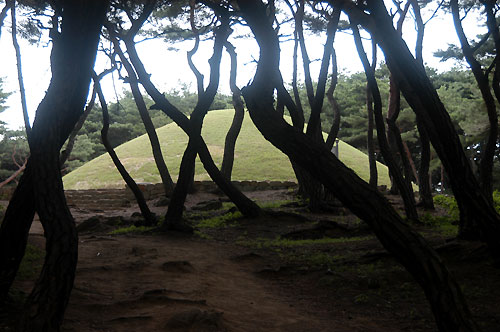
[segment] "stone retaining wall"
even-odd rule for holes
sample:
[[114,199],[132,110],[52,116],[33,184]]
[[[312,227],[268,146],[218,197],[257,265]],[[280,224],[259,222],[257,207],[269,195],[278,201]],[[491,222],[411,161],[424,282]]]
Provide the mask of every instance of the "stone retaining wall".
[[[66,190],[65,194],[69,206],[94,210],[107,210],[111,209],[129,207],[135,204],[135,198],[131,190],[127,187],[120,189],[101,189],[79,190]],[[297,183],[290,181],[280,182],[282,181],[232,181],[241,191],[247,191],[276,190],[293,188],[297,188]],[[164,195],[163,186],[161,183],[154,184],[152,183],[137,183],[143,193],[146,200],[151,200],[159,198]],[[195,181],[194,185],[196,191],[205,192],[213,192],[218,190],[217,186],[211,181]]]
[[[233,184],[242,191],[278,190],[282,189],[295,188],[297,187],[297,183],[290,181],[232,181]],[[154,184],[150,183],[138,183],[139,186],[144,195],[146,200],[156,199],[164,195],[164,192],[162,183],[158,183]],[[195,181],[194,186],[196,191],[205,192],[212,192],[218,190],[218,189],[215,183],[211,181]],[[130,200],[134,200],[134,196],[131,190],[126,186],[127,196]]]

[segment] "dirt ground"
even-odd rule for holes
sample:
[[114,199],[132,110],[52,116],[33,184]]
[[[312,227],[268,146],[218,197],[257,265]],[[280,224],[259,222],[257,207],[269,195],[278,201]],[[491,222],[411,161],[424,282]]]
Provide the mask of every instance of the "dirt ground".
[[[199,211],[194,209],[222,199],[215,194],[199,193],[188,198],[186,214],[197,230],[193,236],[176,233],[162,234],[154,232],[111,235],[110,231],[130,222],[135,208],[110,211],[71,210],[80,228],[77,275],[62,330],[83,332],[92,331],[126,332],[133,331],[285,331],[289,332],[328,331],[436,331],[434,320],[422,291],[407,272],[387,254],[367,227],[342,207],[336,207],[329,213],[311,214],[287,190],[247,193],[258,202],[281,201],[287,204],[272,207],[270,214],[256,219],[239,218],[214,227],[199,226],[203,219],[222,214],[225,210]],[[461,284],[473,314],[484,331],[500,331],[500,310],[498,303],[500,292],[499,268],[488,255],[484,246],[479,243],[451,241],[449,235],[429,226],[418,226],[417,230],[437,249]],[[43,230],[36,220],[30,233],[30,243],[43,248]],[[29,294],[33,280],[17,280],[14,288],[23,294]],[[84,221],[99,215],[98,221],[83,228]],[[159,215],[165,214],[166,207],[154,207],[154,211]],[[15,331],[5,325],[0,324],[0,331]],[[397,205],[397,198],[389,197]]]

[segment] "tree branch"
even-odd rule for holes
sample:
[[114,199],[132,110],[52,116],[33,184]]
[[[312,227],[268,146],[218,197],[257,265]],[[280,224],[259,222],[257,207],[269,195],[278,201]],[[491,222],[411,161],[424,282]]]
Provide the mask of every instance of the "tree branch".
[[2,9],[0,13],[0,37],[1,35],[1,30],[3,26],[4,19],[6,18],[8,10],[14,7],[14,1],[12,0],[7,0],[4,7]]
[[15,51],[16,56],[17,70],[22,109],[25,127],[27,138],[29,143],[31,136],[31,127],[27,107],[26,96],[23,77],[22,70],[21,56],[21,52],[20,47],[17,40],[17,30],[16,15],[15,2],[14,0],[11,9],[12,31],[12,40]]

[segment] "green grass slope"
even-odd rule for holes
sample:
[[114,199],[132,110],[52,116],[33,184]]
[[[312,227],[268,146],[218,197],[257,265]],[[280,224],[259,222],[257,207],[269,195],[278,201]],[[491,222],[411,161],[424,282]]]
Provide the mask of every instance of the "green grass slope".
[[[295,181],[294,173],[286,156],[264,139],[260,132],[256,129],[246,112],[241,132],[236,144],[233,180],[255,180],[259,181],[272,180],[284,181],[288,180]],[[123,188],[124,182],[107,154],[103,154],[63,177],[65,189]],[[153,159],[151,148],[147,135],[143,135],[116,148],[116,152],[132,177],[138,182],[147,182],[156,183],[161,181]],[[222,160],[225,135],[230,126],[234,112],[233,110],[210,111],[205,118],[202,134],[215,162],[220,166]],[[187,136],[176,124],[172,123],[157,130],[165,160],[174,181],[177,177],[182,156],[188,140]],[[339,153],[341,161],[351,168],[361,177],[367,181],[369,177],[368,160],[364,153],[341,141],[339,145]],[[386,166],[378,163],[379,184],[389,185],[390,183]],[[195,180],[210,180],[209,175],[205,171],[199,159],[197,159]]]

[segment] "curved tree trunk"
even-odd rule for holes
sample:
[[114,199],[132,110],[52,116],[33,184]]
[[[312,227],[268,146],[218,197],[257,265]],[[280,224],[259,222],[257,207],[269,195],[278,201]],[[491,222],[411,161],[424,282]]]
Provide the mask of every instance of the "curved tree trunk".
[[12,29],[11,31],[13,44],[15,51],[16,58],[19,89],[21,99],[21,103],[26,134],[28,141],[30,140],[31,132],[31,127],[27,107],[26,95],[24,85],[24,81],[22,71],[21,51],[17,39],[17,32],[16,11],[16,7],[14,1],[11,10],[11,17]]
[[0,301],[6,298],[14,280],[25,251],[29,232],[35,212],[35,199],[33,189],[32,161],[29,158],[26,168],[12,196],[0,227]]
[[417,126],[420,138],[421,146],[421,156],[419,169],[418,173],[419,179],[419,194],[420,198],[419,205],[425,209],[429,209],[433,210],[434,206],[432,194],[431,182],[429,174],[429,169],[431,157],[430,142],[425,128],[421,121],[417,116]]
[[109,114],[106,101],[101,88],[98,77],[94,77],[94,85],[100,100],[103,117],[103,127],[101,131],[101,136],[102,142],[111,158],[115,166],[126,183],[133,193],[144,219],[142,222],[136,224],[136,226],[151,226],[156,224],[156,218],[149,208],[142,192],[136,183],[126,170],[124,166],[119,159],[116,153],[110,143],[108,137],[109,125]]
[[414,221],[418,221],[418,215],[413,193],[403,177],[394,159],[389,147],[386,137],[385,126],[383,121],[382,108],[382,103],[377,83],[375,77],[374,72],[370,66],[365,52],[363,48],[357,25],[355,23],[350,25],[354,36],[356,46],[366,74],[368,85],[372,93],[374,104],[374,113],[378,139],[380,149],[383,157],[390,171],[396,182],[402,198],[404,202],[405,211],[408,219]]
[[[491,205],[493,201],[492,196],[493,189],[492,186],[492,179],[493,161],[497,147],[498,135],[498,117],[496,107],[495,100],[491,92],[488,73],[483,72],[482,66],[475,58],[463,29],[459,12],[458,0],[452,0],[450,3],[454,24],[461,46],[463,55],[469,66],[474,76],[486,107],[490,127],[486,143],[481,152],[481,159],[479,167],[479,182],[485,196]],[[463,225],[461,222],[461,233],[462,237],[476,237],[480,234],[473,234],[478,231],[477,226],[471,223],[465,222]],[[496,19],[494,18],[489,19],[494,21],[489,26],[493,25],[496,29]],[[486,1],[486,7],[488,2]]]
[[1,32],[5,18],[6,18],[8,10],[10,10],[14,4],[15,4],[13,0],[6,0],[4,6],[0,12],[0,35],[1,37]]
[[241,98],[241,92],[235,93],[233,91],[232,101],[235,112],[232,123],[228,132],[225,139],[224,152],[223,159],[221,167],[221,173],[226,179],[230,181],[231,179],[233,167],[236,141],[238,137],[244,118],[245,111],[243,102]]
[[[128,75],[128,82],[131,88],[132,93],[150,142],[154,159],[161,178],[165,194],[168,198],[173,192],[174,184],[169,172],[162,153],[159,140],[153,123],[150,117],[138,84],[137,78],[132,66],[121,50],[120,46],[116,39],[113,39],[114,49],[119,55],[120,59],[126,70]],[[133,42],[134,35],[129,34],[124,38],[129,39]]]
[[[286,106],[292,119],[293,124],[298,130],[303,131],[305,122],[303,106],[300,96],[298,85],[298,61],[299,39],[299,26],[303,17],[303,1],[297,11],[294,11],[293,7],[289,1],[286,1],[295,20],[294,39],[294,45],[292,59],[292,80],[293,102],[290,97],[289,99],[288,92],[283,91],[283,94],[278,94],[278,102]],[[309,180],[306,173],[302,168],[295,164],[290,160],[291,165],[298,183],[298,188],[297,195],[307,199],[309,199],[309,208],[316,209],[315,203],[317,202],[317,197],[315,198],[314,191],[310,191],[313,187],[307,184]],[[312,194],[313,198],[311,201],[311,195]]]
[[425,72],[425,68],[415,60],[404,41],[400,38],[392,25],[392,21],[382,1],[378,0],[369,0],[367,3],[370,14],[366,15],[348,1],[344,0],[330,0],[334,3],[339,2],[349,14],[357,17],[361,23],[373,36],[384,51],[387,64],[405,98],[416,114],[423,122],[434,148],[438,154],[446,169],[449,176],[450,183],[460,211],[460,225],[468,223],[477,224],[480,229],[481,238],[496,256],[500,256],[500,219],[493,206],[483,193],[472,171],[468,158],[465,154],[455,129],[448,114],[437,93]]
[[[215,164],[202,137],[200,135],[200,144],[197,152],[207,172],[211,178],[217,185],[231,200],[237,207],[243,215],[251,217],[261,215],[261,208],[254,202],[247,197],[229,181],[224,178]],[[126,43],[127,51],[141,83],[147,92],[156,103],[155,108],[162,110],[168,116],[185,132],[189,135],[189,119],[173,105],[168,101],[162,93],[158,91],[150,79],[150,75],[148,74],[137,53],[134,44],[130,42]]]
[[[67,141],[65,148],[61,153],[60,158],[60,164],[61,169],[69,157],[73,149],[77,134],[81,129],[91,111],[94,106],[97,93],[94,85],[92,93],[91,98],[86,107],[83,113],[78,120],[71,133]],[[104,71],[97,76],[97,80],[100,81],[106,75],[112,72],[116,68],[112,68]]]
[[73,129],[68,139],[68,141],[64,149],[60,155],[60,167],[63,168],[64,164],[68,159],[73,149],[75,141],[76,141],[76,137],[81,129],[91,111],[94,106],[97,92],[94,86],[91,98],[86,107],[83,113],[79,119],[77,123]]
[[373,133],[374,129],[373,103],[372,93],[367,85],[366,92],[366,100],[368,115],[367,141],[368,154],[370,175],[369,182],[372,186],[376,188],[378,180],[378,175],[376,161],[374,141]]
[[62,2],[62,24],[58,36],[54,38],[51,59],[52,78],[46,95],[38,107],[32,131],[31,150],[29,165],[35,206],[44,229],[46,240],[46,254],[43,268],[32,292],[28,298],[26,308],[26,317],[22,323],[22,331],[59,331],[72,287],[76,270],[78,241],[75,225],[65,199],[59,165],[60,149],[82,112],[88,94],[91,72],[95,59],[101,27],[108,5],[107,1],[80,1]]
[[185,225],[182,220],[184,205],[188,190],[189,184],[193,176],[195,160],[201,141],[201,131],[204,118],[216,94],[219,83],[220,69],[220,62],[223,48],[229,34],[229,16],[220,16],[221,22],[220,26],[216,29],[213,55],[209,61],[210,65],[210,81],[208,87],[199,97],[198,102],[190,117],[189,136],[188,145],[184,153],[181,163],[178,180],[175,187],[165,218],[162,228],[164,230],[192,231],[189,226]]
[[224,153],[221,168],[221,173],[226,179],[230,181],[234,162],[235,145],[243,122],[245,111],[240,89],[236,86],[237,64],[237,55],[234,46],[227,41],[225,45],[226,50],[230,55],[231,60],[230,81],[230,86],[232,93],[232,101],[235,112],[231,126],[225,138]]
[[[372,92],[369,85],[367,83],[366,90],[366,101],[368,116],[367,141],[367,147],[369,163],[370,176],[369,180],[369,184],[376,188],[377,188],[378,178],[377,166],[376,163],[375,146],[373,134],[374,128],[374,118],[373,101]],[[371,70],[375,71],[377,59],[377,54],[376,43],[372,42],[372,59]]]
[[[390,77],[389,88],[389,97],[388,106],[387,119],[394,119],[396,111],[399,114],[400,106],[400,95],[399,90],[395,85],[394,79]],[[397,163],[397,167],[400,168],[400,163],[397,161],[402,159],[396,157],[399,155],[399,151],[397,145],[395,134],[393,129],[395,125],[391,129],[390,122],[386,120],[388,125],[387,139],[391,152],[395,157]],[[394,175],[390,172],[391,187],[390,192],[395,195],[399,194],[399,187],[396,180]]]
[[[498,148],[497,146],[499,133],[498,116],[495,100],[491,92],[488,77],[488,73],[485,73],[484,83],[480,83],[477,76],[475,75],[479,87],[481,91],[486,104],[489,123],[490,126],[486,146],[482,151],[480,167],[480,181],[483,191],[487,198],[493,202],[492,193],[493,195],[493,178],[492,174],[495,155]],[[493,37],[497,54],[495,58],[495,68],[493,80],[493,90],[498,100],[500,96],[499,78],[500,74],[499,72],[500,60],[498,56],[498,51],[500,51],[500,35],[494,11],[497,2],[489,1],[484,1],[485,10],[487,17],[487,23],[488,29]],[[481,85],[485,85],[484,89]]]
[[265,138],[312,174],[326,186],[338,194],[338,198],[356,214],[370,225],[385,248],[397,258],[417,280],[424,290],[430,303],[438,325],[442,331],[480,331],[472,319],[459,287],[435,252],[420,235],[410,229],[401,219],[397,213],[379,192],[362,180],[342,163],[322,145],[295,130],[289,125],[273,110],[273,93],[279,83],[279,43],[275,32],[267,19],[265,5],[261,2],[256,4],[238,0],[244,18],[252,30],[260,46],[260,56],[256,73],[252,84],[244,89],[243,93],[252,119]]
[[[316,92],[314,90],[310,70],[310,62],[306,46],[303,28],[303,23],[305,12],[305,1],[300,1],[296,2],[297,9],[295,10],[289,1],[285,1],[294,17],[295,25],[294,37],[295,41],[293,59],[293,76],[292,83],[295,100],[295,107],[300,114],[293,122],[295,127],[302,131],[304,126],[302,105],[299,97],[297,83],[297,55],[298,47],[300,47],[308,102],[311,108],[311,112],[307,127],[306,134],[319,142],[324,143],[324,139],[322,134],[320,114],[321,115],[325,94],[330,58],[335,58],[333,48],[333,44],[340,16],[340,9],[336,9],[331,17],[328,17],[328,22],[326,34],[326,38]],[[299,181],[299,191],[309,199],[309,209],[312,211],[322,211],[324,196],[324,190],[323,185],[316,180],[313,176],[299,166],[292,163],[292,165]],[[334,86],[332,82],[331,89],[332,96]],[[290,101],[284,104],[290,105],[293,102]],[[336,70],[336,64],[334,64],[334,70]],[[280,91],[277,96],[280,97]],[[290,106],[289,111],[292,113]]]
[[336,55],[335,49],[332,46],[332,51],[331,58],[332,64],[331,83],[329,88],[326,93],[326,95],[333,112],[333,119],[331,127],[327,138],[326,143],[330,150],[332,149],[338,136],[340,128],[340,119],[341,115],[340,108],[334,96],[334,92],[336,88],[338,81],[338,73]]
[[[420,164],[418,172],[419,197],[420,199],[418,205],[423,207],[425,209],[434,209],[434,205],[432,195],[431,179],[429,174],[430,162],[431,158],[430,143],[429,137],[422,122],[417,115],[417,128],[420,136],[421,152]],[[410,2],[414,13],[417,30],[417,37],[415,49],[415,58],[423,67],[423,57],[422,53],[423,49],[423,43],[425,28],[421,14],[420,5],[417,0],[411,0]]]

